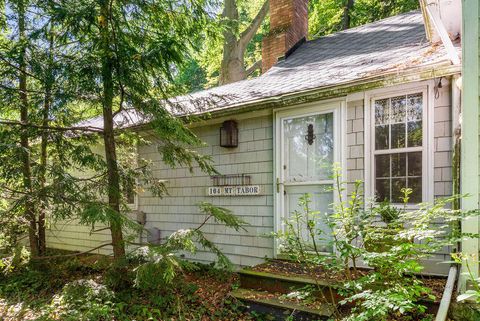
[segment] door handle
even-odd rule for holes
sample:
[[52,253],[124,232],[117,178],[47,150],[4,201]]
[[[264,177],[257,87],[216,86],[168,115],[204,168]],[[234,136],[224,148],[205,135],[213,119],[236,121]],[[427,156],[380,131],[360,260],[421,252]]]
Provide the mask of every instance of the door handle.
[[278,194],[280,191],[280,186],[284,184],[282,183],[281,183],[279,178],[276,178],[276,189]]

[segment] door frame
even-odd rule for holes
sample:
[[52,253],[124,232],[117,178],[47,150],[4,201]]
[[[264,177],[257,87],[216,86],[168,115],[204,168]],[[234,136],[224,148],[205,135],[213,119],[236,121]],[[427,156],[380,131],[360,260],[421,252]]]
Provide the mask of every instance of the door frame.
[[[282,148],[283,140],[283,129],[282,120],[286,118],[293,118],[324,113],[333,112],[334,116],[334,163],[338,164],[341,168],[341,173],[344,180],[346,179],[347,170],[346,169],[346,106],[346,97],[331,99],[312,103],[290,106],[286,108],[277,109],[273,111],[273,181],[273,210],[274,232],[277,233],[283,230],[282,220],[284,216],[284,201],[283,194],[284,188],[283,184],[279,184],[278,179],[281,182],[284,173],[281,166],[283,158]],[[280,254],[278,250],[279,246],[278,240],[275,237],[273,253],[275,259]],[[333,198],[334,202],[338,202],[338,196],[334,194]]]

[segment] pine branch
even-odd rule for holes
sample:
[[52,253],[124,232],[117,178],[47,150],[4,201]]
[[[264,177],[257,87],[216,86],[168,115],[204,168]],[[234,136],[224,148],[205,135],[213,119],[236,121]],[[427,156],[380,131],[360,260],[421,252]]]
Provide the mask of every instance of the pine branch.
[[25,70],[24,70],[18,66],[17,66],[9,61],[4,57],[0,56],[0,60],[4,62],[9,66],[14,69],[32,78],[36,79],[40,81],[43,81],[40,78],[30,73]]
[[11,87],[1,84],[0,83],[0,88],[11,91],[26,93],[31,93],[42,94],[42,96],[45,92],[44,91],[40,91],[36,90],[27,89],[23,91],[16,87]]
[[88,132],[103,133],[103,129],[98,127],[88,126],[79,126],[67,127],[51,126],[47,126],[37,125],[29,123],[25,123],[17,121],[7,120],[0,120],[0,124],[4,125],[25,127],[29,128],[33,128],[46,130],[57,131],[81,131]]

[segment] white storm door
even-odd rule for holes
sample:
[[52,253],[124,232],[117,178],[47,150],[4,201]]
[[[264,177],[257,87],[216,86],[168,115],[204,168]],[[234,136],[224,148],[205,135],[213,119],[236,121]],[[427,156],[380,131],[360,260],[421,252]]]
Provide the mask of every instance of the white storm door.
[[[340,126],[339,121],[341,102],[326,106],[286,112],[277,112],[277,151],[276,155],[277,189],[277,230],[284,230],[286,221],[298,223],[295,217],[296,213],[305,213],[304,209],[299,204],[299,199],[306,194],[310,195],[310,208],[312,212],[318,212],[315,221],[317,231],[323,231],[320,235],[315,236],[318,251],[328,252],[332,250],[328,245],[332,233],[321,217],[331,212],[331,205],[334,201],[334,194],[332,190],[334,182],[332,177],[334,164],[340,162],[339,151]],[[306,220],[302,220],[299,225],[300,235],[306,244],[313,244],[311,236],[307,229]]]

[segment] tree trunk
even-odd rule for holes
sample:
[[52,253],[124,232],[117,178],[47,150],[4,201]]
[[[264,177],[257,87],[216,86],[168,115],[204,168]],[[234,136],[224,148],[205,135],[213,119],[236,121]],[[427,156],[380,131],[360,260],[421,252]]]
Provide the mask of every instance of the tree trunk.
[[[21,130],[20,142],[22,149],[22,168],[24,191],[27,192],[24,212],[26,218],[29,222],[29,243],[32,256],[38,256],[38,240],[36,232],[36,217],[33,204],[29,198],[32,193],[32,182],[30,160],[30,152],[28,127],[24,126]],[[26,50],[25,43],[26,39],[25,32],[26,27],[25,22],[25,4],[23,0],[18,1],[18,17],[19,39],[21,46],[19,58],[19,87],[20,109],[20,121],[25,124],[28,123],[28,105],[27,88],[26,57]]]
[[228,19],[233,25],[233,27],[226,28],[223,33],[224,37],[223,56],[221,65],[219,81],[221,85],[230,83],[245,79],[247,77],[261,66],[258,62],[253,65],[257,68],[246,68],[244,58],[246,49],[248,44],[253,38],[268,12],[269,6],[269,1],[266,0],[257,15],[244,32],[243,30],[238,39],[236,35],[238,32],[238,8],[235,0],[225,0],[224,4],[223,17]]
[[[38,228],[39,256],[45,255],[46,251],[46,237],[45,222],[46,212],[48,205],[48,198],[45,193],[47,164],[48,153],[47,149],[48,145],[48,131],[43,129],[41,136],[40,171],[39,169],[39,182],[41,190],[38,223]],[[45,81],[45,91],[44,106],[42,118],[42,126],[46,129],[49,125],[49,117],[51,102],[51,92],[54,79],[53,78],[53,47],[54,41],[53,30],[51,30],[49,44],[49,51]]]
[[343,20],[343,27],[342,25],[343,30],[349,29],[351,26],[351,12],[353,8],[354,4],[354,0],[345,0],[347,1],[345,7],[344,5]]
[[122,225],[120,215],[120,180],[117,162],[115,137],[114,132],[113,109],[114,87],[113,78],[114,60],[112,57],[112,53],[109,24],[111,14],[109,1],[105,0],[100,0],[100,12],[101,16],[99,22],[102,51],[102,63],[103,103],[104,139],[105,153],[105,157],[107,165],[108,179],[108,200],[111,210],[116,213],[115,217],[110,220],[110,226],[114,256],[116,260],[125,256],[125,248],[123,240]]

